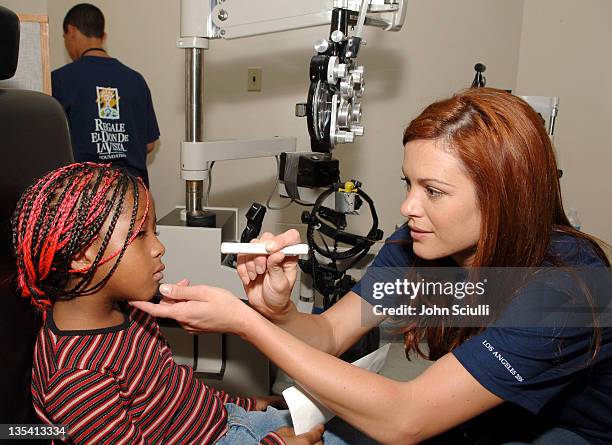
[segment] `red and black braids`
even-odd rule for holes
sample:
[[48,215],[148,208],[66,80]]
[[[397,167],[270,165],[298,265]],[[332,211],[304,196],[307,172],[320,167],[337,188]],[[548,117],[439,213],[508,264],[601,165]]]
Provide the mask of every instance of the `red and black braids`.
[[[140,180],[130,175],[126,171],[106,165],[91,163],[76,163],[52,171],[40,179],[23,193],[18,203],[12,220],[13,232],[13,246],[17,261],[17,282],[23,296],[31,299],[32,304],[43,310],[49,309],[54,301],[95,293],[103,287],[115,271],[125,251],[141,229],[149,209],[148,192],[145,213],[138,228],[134,230],[138,209]],[[130,195],[133,199],[128,235],[120,249],[105,258],[102,257],[108,245],[122,212],[130,207],[126,200]],[[72,260],[90,246],[95,239],[100,236],[103,225],[109,217],[109,226],[100,242],[100,247],[94,260],[90,266],[79,270],[70,269]],[[97,283],[90,284],[98,267],[116,257],[114,265],[105,277]]]

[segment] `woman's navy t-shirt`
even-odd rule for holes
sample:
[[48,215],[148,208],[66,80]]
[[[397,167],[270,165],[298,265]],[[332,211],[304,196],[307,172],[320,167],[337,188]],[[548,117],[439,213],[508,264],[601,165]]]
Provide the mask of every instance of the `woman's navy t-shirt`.
[[[554,425],[573,431],[594,444],[612,444],[612,327],[602,326],[600,348],[593,361],[585,367],[592,355],[593,328],[583,327],[487,327],[481,334],[471,338],[452,351],[454,355],[470,374],[483,386],[501,398],[526,409]],[[554,233],[549,252],[569,266],[600,268],[606,266],[586,242],[565,234]],[[366,273],[377,268],[397,268],[410,266],[414,259],[409,231],[405,225],[389,237]],[[541,288],[539,296],[548,301],[558,301],[562,293],[557,286]],[[509,307],[509,311],[516,310],[518,306],[532,304],[534,294],[516,296]],[[362,279],[352,290],[373,305],[380,303],[362,292]],[[609,307],[611,295],[607,286],[604,304]],[[520,372],[520,381],[510,369]]]

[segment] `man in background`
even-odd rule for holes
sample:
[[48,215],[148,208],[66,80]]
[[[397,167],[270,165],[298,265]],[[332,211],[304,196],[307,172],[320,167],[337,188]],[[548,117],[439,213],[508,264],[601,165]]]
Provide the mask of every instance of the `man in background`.
[[106,38],[104,16],[99,8],[90,4],[78,4],[69,10],[63,21],[64,43],[72,62],[52,72],[52,94],[65,108],[69,124],[75,161],[107,163],[126,168],[132,174],[142,178],[148,187],[147,156],[153,149],[160,134],[149,89],[142,75],[110,56],[104,48]]

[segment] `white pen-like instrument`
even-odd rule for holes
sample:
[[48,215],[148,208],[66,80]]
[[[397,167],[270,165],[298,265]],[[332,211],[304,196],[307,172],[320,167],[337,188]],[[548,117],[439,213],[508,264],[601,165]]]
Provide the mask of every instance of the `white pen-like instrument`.
[[[269,254],[265,247],[265,243],[241,243],[223,242],[221,245],[221,254],[251,254],[255,255],[260,254]],[[308,244],[297,244],[295,245],[288,246],[280,250],[286,255],[291,256],[295,256],[308,254]]]

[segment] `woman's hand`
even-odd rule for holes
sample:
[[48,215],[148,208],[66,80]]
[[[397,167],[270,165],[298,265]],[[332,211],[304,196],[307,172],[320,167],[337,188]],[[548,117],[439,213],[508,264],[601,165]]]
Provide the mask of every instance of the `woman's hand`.
[[300,243],[300,236],[298,230],[292,229],[274,237],[271,233],[264,233],[260,239],[253,239],[251,243],[266,243],[266,250],[271,253],[267,255],[250,255],[242,254],[237,256],[237,267],[238,275],[243,283],[250,305],[267,318],[273,321],[280,321],[291,311],[290,295],[297,278],[298,270],[298,256],[285,256],[280,250],[287,246]]
[[201,285],[195,286],[186,286],[183,280],[176,285],[166,284],[160,285],[160,292],[164,297],[159,304],[141,301],[133,301],[128,303],[156,317],[169,318],[176,320],[184,329],[191,333],[214,332],[228,332],[243,335],[248,326],[249,316],[256,315],[252,310],[237,297],[227,290],[210,286]]
[[280,436],[281,436],[287,445],[323,445],[322,438],[324,430],[324,426],[320,425],[307,432],[298,436],[295,435],[293,428],[287,427],[281,428],[275,432]]

